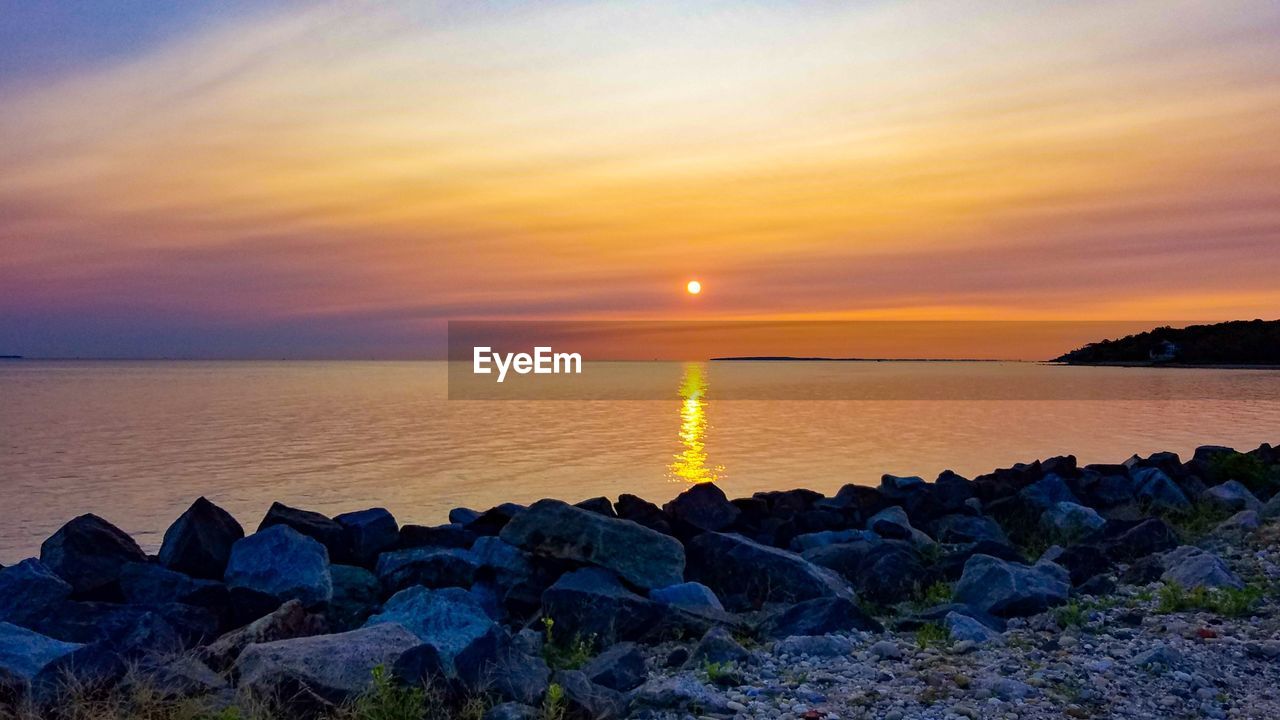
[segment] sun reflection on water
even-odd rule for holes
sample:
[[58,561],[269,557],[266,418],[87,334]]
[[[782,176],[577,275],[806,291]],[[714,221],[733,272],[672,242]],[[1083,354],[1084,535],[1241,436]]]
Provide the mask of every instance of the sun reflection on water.
[[708,466],[705,440],[708,427],[706,416],[706,398],[707,384],[702,363],[686,363],[678,391],[681,399],[679,436],[682,448],[668,467],[670,480],[676,482],[699,483],[718,481],[725,470],[723,465]]

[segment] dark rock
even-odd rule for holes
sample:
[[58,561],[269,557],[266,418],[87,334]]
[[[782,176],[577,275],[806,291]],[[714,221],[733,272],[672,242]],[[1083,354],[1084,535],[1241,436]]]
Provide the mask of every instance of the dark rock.
[[689,648],[682,646],[677,646],[671,650],[664,661],[664,666],[668,668],[680,668],[686,663],[690,655]]
[[693,582],[687,582],[662,588],[658,588],[650,591],[649,598],[660,603],[696,610],[719,612],[724,610],[723,605],[711,589],[699,583]]
[[63,642],[6,622],[0,622],[0,671],[27,684],[34,680],[39,673],[52,663],[82,648],[81,644]]
[[323,615],[308,613],[300,601],[292,600],[285,603],[269,615],[264,616],[245,626],[227,633],[199,651],[198,656],[213,669],[220,672],[229,669],[239,655],[248,645],[322,634],[328,631],[327,624]]
[[950,614],[957,614],[966,616],[997,632],[1004,632],[1008,624],[1005,620],[967,604],[954,602],[933,606],[919,611],[898,621],[894,624],[895,630],[907,632],[915,631],[927,623],[936,623],[943,622]]
[[970,514],[949,514],[936,519],[931,526],[933,537],[939,542],[951,544],[971,543],[986,540],[1008,545],[1008,539],[999,524],[989,518]]
[[867,520],[867,529],[886,539],[908,540],[917,545],[926,546],[934,544],[933,539],[912,525],[905,510],[899,506],[893,506],[880,511]]
[[708,688],[691,675],[684,674],[671,677],[659,677],[651,678],[631,693],[632,709],[643,712],[647,709],[715,716],[732,714],[725,697],[719,693]]
[[736,663],[742,664],[748,662],[751,657],[750,653],[737,642],[733,638],[725,629],[718,627],[713,627],[706,632],[694,648],[685,667],[699,668],[705,664]]
[[1079,594],[1100,597],[1111,595],[1115,592],[1117,587],[1115,582],[1108,575],[1102,574],[1098,574],[1086,580],[1077,587]]
[[1131,476],[1137,489],[1135,495],[1137,501],[1152,510],[1159,512],[1181,511],[1189,509],[1191,505],[1185,494],[1167,474],[1156,468],[1143,468],[1133,472]]
[[16,565],[0,570],[0,621],[7,622],[26,627],[69,599],[72,593],[72,586],[38,560],[31,558],[22,561]]
[[790,517],[809,510],[813,508],[815,503],[823,498],[822,494],[808,489],[798,488],[793,490],[760,492],[755,493],[753,497],[763,500],[767,503],[769,514],[780,517]]
[[591,682],[583,672],[570,670],[556,672],[553,679],[563,690],[566,708],[570,717],[588,718],[594,720],[610,720],[623,717],[626,713],[627,705],[623,696],[618,692]]
[[471,547],[480,536],[469,530],[463,525],[455,523],[437,526],[404,525],[400,530],[399,548],[406,549],[423,547],[438,548],[450,548],[465,549]]
[[126,563],[146,561],[146,556],[130,536],[96,515],[88,514],[78,517],[67,523],[42,544],[40,559],[43,564],[71,585],[75,594],[81,598],[104,599],[115,599],[119,598],[118,578],[121,567]]
[[773,638],[796,636],[823,635],[854,630],[879,632],[884,629],[877,621],[866,614],[848,598],[819,598],[794,604],[770,614],[761,622],[759,630],[762,635]]
[[1121,576],[1122,581],[1127,584],[1140,585],[1145,585],[1159,580],[1164,571],[1164,566],[1159,557],[1155,556],[1147,556],[1135,560],[1125,571]]
[[1090,535],[1103,529],[1107,522],[1095,510],[1076,503],[1063,501],[1055,503],[1045,510],[1040,519],[1040,525],[1049,536],[1059,541],[1073,541]]
[[1228,565],[1218,556],[1194,546],[1182,546],[1166,554],[1163,560],[1166,569],[1160,578],[1167,583],[1174,583],[1184,588],[1194,588],[1198,587],[1243,589],[1245,585],[1238,575],[1231,571]]
[[1013,562],[1022,562],[1023,558],[1020,552],[1008,544],[987,540],[982,540],[956,549],[948,553],[934,563],[930,568],[930,573],[938,579],[948,581],[957,581],[963,572],[964,566],[972,556],[983,554]]
[[1262,509],[1263,503],[1246,487],[1240,482],[1233,480],[1229,480],[1221,484],[1209,488],[1200,495],[1201,500],[1207,503],[1212,507],[1231,513],[1248,510],[1257,511]]
[[676,520],[678,527],[692,528],[692,532],[703,531],[720,531],[726,529],[735,522],[740,514],[740,510],[731,503],[723,492],[712,483],[701,483],[693,485],[664,506],[664,511]]
[[582,670],[591,682],[621,692],[628,692],[643,683],[647,674],[644,657],[638,648],[634,643],[619,643],[606,650],[591,660]]
[[1132,503],[1135,499],[1134,484],[1127,474],[1112,473],[1114,474],[1089,474],[1081,482],[1082,504],[1104,510]]
[[511,647],[504,634],[496,629],[488,635],[496,641],[493,645],[474,644],[469,650],[458,657],[457,663],[460,680],[470,693],[491,693],[504,700],[532,705],[540,704],[549,684],[551,672],[543,658],[518,651]]
[[338,704],[357,696],[370,685],[373,669],[377,667],[392,667],[402,654],[418,644],[417,638],[405,628],[394,624],[380,624],[339,634],[304,637],[251,645],[241,653],[235,665],[240,690],[248,689],[259,697],[295,698],[300,691],[315,694],[328,703]]
[[944,470],[933,483],[933,495],[941,513],[957,513],[964,514],[968,512],[967,501],[975,497],[971,481],[949,470]]
[[232,589],[241,588],[277,599],[282,602],[297,598],[310,608],[331,601],[333,590],[329,567],[329,556],[324,545],[284,524],[275,524],[237,541],[233,546],[225,575],[226,584]]
[[593,564],[610,570],[634,585],[648,589],[668,586],[682,581],[685,567],[685,550],[675,539],[626,520],[608,518],[555,500],[541,500],[512,520],[503,530],[500,536],[505,542],[543,556]]
[[194,578],[153,563],[129,563],[122,567],[119,580],[123,597],[127,603],[149,605],[169,603],[182,603],[208,608],[225,609],[231,600],[225,584],[213,580]]
[[512,503],[504,503],[482,513],[473,522],[463,524],[467,530],[479,536],[497,536],[512,519],[526,510],[525,506]]
[[955,600],[998,616],[1030,615],[1043,611],[1049,607],[1066,602],[1070,588],[1069,575],[1065,569],[1049,561],[1042,561],[1033,566],[1025,566],[984,555],[976,555],[969,560],[955,591]]
[[575,506],[610,518],[617,518],[618,516],[611,501],[607,498],[602,496],[584,500],[575,504]]
[[803,557],[817,565],[832,570],[850,582],[859,595],[881,603],[892,603],[910,596],[923,581],[924,569],[917,553],[910,542],[899,540],[871,540],[829,546],[806,552]]
[[728,616],[696,613],[676,606],[666,605],[640,596],[624,587],[615,575],[598,568],[585,568],[564,575],[545,591],[542,598],[542,615],[555,621],[554,630],[558,637],[568,640],[574,638],[587,639],[594,636],[599,643],[606,646],[619,641],[657,641],[703,633],[712,625],[731,621]]
[[1072,545],[1067,548],[1051,548],[1041,557],[1067,569],[1073,586],[1078,586],[1100,573],[1104,573],[1110,569],[1111,563],[1105,552],[1100,548],[1094,545],[1082,545]]
[[[389,511],[383,508],[373,508],[364,510],[337,515],[333,520],[343,529],[344,537],[342,545],[350,554],[350,560],[359,565],[368,567],[377,560],[379,554],[396,546],[400,539],[400,531],[397,521]],[[329,553],[340,561],[331,548]]]
[[258,528],[259,533],[274,526],[285,525],[301,534],[317,541],[324,546],[333,562],[348,563],[355,561],[346,540],[346,532],[342,525],[320,513],[290,507],[276,501],[271,506]]
[[343,632],[360,627],[368,617],[379,609],[379,602],[381,595],[381,586],[376,576],[362,567],[342,565],[331,565],[330,570],[333,586],[333,596],[326,614],[332,630],[336,632]]
[[619,518],[629,520],[656,531],[668,535],[672,534],[672,528],[669,519],[658,506],[631,494],[621,494],[614,505],[616,513]]
[[166,530],[158,558],[160,563],[169,569],[197,578],[222,580],[233,543],[244,537],[244,530],[231,514],[201,496]]
[[477,520],[481,516],[480,512],[470,508],[461,507],[450,510],[448,517],[449,523],[465,526]]
[[164,700],[175,700],[209,695],[227,689],[227,682],[204,663],[190,656],[180,655],[175,657],[150,659],[139,663],[136,667],[137,685],[130,685],[127,689],[134,689],[138,692],[152,693]]
[[473,645],[480,643],[490,643],[493,639],[485,636],[499,629],[478,599],[467,591],[457,588],[433,590],[418,585],[401,591],[387,601],[381,613],[371,616],[365,627],[387,623],[402,625],[417,636],[421,642],[432,646],[438,654],[444,667],[452,673],[456,658]]
[[1055,474],[1050,474],[1020,491],[1019,496],[1037,510],[1043,511],[1060,502],[1067,502],[1079,504],[1079,500],[1068,486],[1064,478]]
[[473,584],[478,565],[473,554],[467,550],[421,547],[384,553],[380,555],[376,567],[376,572],[385,595],[391,595],[410,586],[419,585],[431,588],[456,587],[468,588]]
[[853,597],[850,588],[832,572],[816,565],[793,553],[759,544],[737,535],[717,533],[703,533],[689,543],[688,578],[710,587],[730,611],[757,608],[768,602],[795,602],[822,597]]
[[874,541],[880,538],[873,531],[851,529],[847,530],[830,530],[794,536],[791,540],[790,545],[791,550],[802,554],[807,551],[832,545],[852,543],[860,541]]
[[542,715],[538,708],[518,703],[507,702],[496,705],[485,712],[480,720],[538,720]]
[[1179,544],[1176,533],[1163,521],[1156,519],[1151,519],[1142,522],[1104,543],[1103,548],[1112,562],[1128,562],[1150,555],[1172,549]]

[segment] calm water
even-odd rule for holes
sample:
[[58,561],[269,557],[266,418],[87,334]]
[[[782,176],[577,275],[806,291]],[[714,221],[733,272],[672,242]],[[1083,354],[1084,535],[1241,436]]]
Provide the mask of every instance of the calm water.
[[[568,500],[630,492],[662,503],[691,481],[716,479],[731,496],[799,486],[832,492],[846,482],[875,483],[883,472],[931,476],[948,467],[967,476],[1057,453],[1072,452],[1084,462],[1120,461],[1132,453],[1171,449],[1185,454],[1201,443],[1250,447],[1280,440],[1280,371],[1072,368],[1026,364],[923,363],[672,365],[668,370],[669,398],[637,401],[449,401],[444,363],[58,362],[0,362],[0,561],[7,564],[37,551],[41,540],[74,515],[94,511],[134,534],[147,549],[155,549],[167,524],[201,493],[228,508],[251,530],[273,499],[331,514],[376,505],[388,506],[402,522],[439,523],[454,506],[487,507],[503,501],[525,502],[550,495]],[[973,401],[961,388],[1022,387],[1004,399]],[[1115,397],[1121,400],[1028,400],[1064,386],[1081,389],[1068,397]],[[825,395],[887,397],[879,400],[794,400]],[[912,387],[951,387],[951,391],[914,393]]]

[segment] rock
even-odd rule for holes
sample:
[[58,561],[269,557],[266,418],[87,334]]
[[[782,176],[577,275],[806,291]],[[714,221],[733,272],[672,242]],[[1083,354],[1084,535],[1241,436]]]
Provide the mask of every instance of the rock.
[[1261,510],[1263,506],[1262,502],[1243,484],[1234,480],[1229,480],[1221,484],[1211,487],[1204,491],[1200,496],[1201,501],[1206,503],[1213,507],[1226,512],[1236,512],[1249,510],[1256,511]]
[[40,561],[50,570],[69,583],[77,596],[96,599],[112,599],[118,597],[118,578],[121,567],[126,563],[146,561],[146,556],[130,536],[96,515],[86,514],[71,520],[41,545]]
[[140,693],[151,693],[165,700],[174,700],[203,696],[218,692],[227,688],[227,682],[204,663],[190,656],[179,655],[175,657],[159,659],[150,659],[137,665],[136,672],[139,683],[135,686],[126,686]]
[[597,641],[606,646],[618,641],[655,641],[686,636],[691,634],[702,635],[710,626],[730,621],[726,615],[694,613],[676,606],[667,605],[642,597],[623,586],[616,576],[600,568],[585,568],[564,575],[544,592],[542,598],[542,615],[554,620],[557,636],[564,639],[595,637]]
[[993,694],[1003,700],[1010,701],[1020,701],[1038,694],[1035,688],[1023,682],[1007,677],[1001,677],[983,683],[985,687]]
[[723,492],[712,483],[700,483],[693,485],[664,506],[663,510],[680,524],[692,528],[696,531],[722,531],[734,524],[741,511],[731,503]]
[[240,588],[274,598],[282,602],[294,599],[300,600],[307,607],[317,606],[331,601],[333,592],[328,553],[324,545],[284,524],[275,524],[237,541],[233,546],[225,574],[226,584],[234,590]]
[[42,617],[52,608],[59,606],[71,596],[73,587],[37,559],[29,558],[0,571],[0,621],[8,622],[25,627]]
[[929,546],[934,544],[933,539],[923,532],[912,526],[904,509],[899,506],[893,506],[880,511],[867,520],[866,525],[867,529],[874,532],[882,538],[908,540],[918,545]]
[[956,587],[954,599],[958,602],[974,606],[980,610],[999,616],[1031,615],[1043,611],[1049,607],[1066,602],[1070,588],[1068,571],[1051,562],[1042,561],[1033,566],[1026,566],[983,555],[976,555],[967,562],[962,576]]
[[656,505],[631,494],[622,494],[614,505],[618,518],[630,520],[660,533],[670,535],[672,531],[669,519],[661,509]]
[[514,503],[504,503],[483,512],[474,520],[463,525],[467,530],[479,536],[497,536],[513,518],[521,514],[526,510],[525,506]]
[[854,602],[846,598],[819,598],[797,603],[769,615],[760,623],[759,632],[766,637],[783,638],[790,636],[814,636],[853,630],[879,632],[884,629],[877,621],[862,611]]
[[653,677],[631,693],[632,710],[654,709],[697,713],[701,715],[730,712],[727,706],[727,700],[719,693],[707,688],[690,675],[679,675],[672,677]]
[[880,537],[871,531],[850,529],[848,530],[830,530],[798,535],[792,538],[790,544],[791,550],[802,554],[806,551],[838,544],[845,544],[860,541],[873,541]]
[[889,640],[882,640],[875,643],[869,648],[869,652],[881,660],[890,659],[899,659],[903,656],[897,644]]
[[570,670],[556,672],[552,680],[562,688],[566,709],[570,717],[589,718],[593,720],[610,720],[623,717],[626,712],[626,702],[623,696],[618,692],[591,682],[583,672]]
[[5,622],[0,622],[0,671],[27,683],[31,683],[41,671],[54,662],[80,649],[84,645],[56,640],[27,629]]
[[[1082,483],[1082,495],[1081,504],[1104,510],[1130,504],[1135,500],[1135,487],[1125,468],[1121,467],[1111,474],[1086,475]],[[1125,474],[1118,472],[1123,470]]]
[[1064,541],[1070,541],[1078,539],[1100,530],[1106,525],[1106,521],[1093,509],[1075,503],[1063,501],[1054,504],[1042,513],[1040,521],[1041,527],[1054,538]]
[[638,648],[634,643],[619,643],[606,650],[591,660],[582,670],[591,682],[621,692],[630,691],[644,682],[647,673],[644,657]]
[[943,623],[954,642],[969,641],[978,646],[993,645],[1004,645],[1004,640],[1001,634],[969,616],[953,611],[945,616]]
[[463,549],[470,548],[478,538],[491,536],[480,536],[458,523],[453,523],[437,526],[406,525],[401,528],[397,548],[404,549],[423,547],[436,548],[452,548]]
[[538,708],[518,703],[508,702],[496,705],[486,711],[480,720],[538,720],[543,716]]
[[800,657],[805,656],[819,658],[825,658],[849,656],[855,647],[851,641],[843,637],[827,635],[815,636],[798,635],[787,637],[775,644],[774,649],[775,654],[785,654]]
[[1109,570],[1111,566],[1109,559],[1102,549],[1093,545],[1078,544],[1065,549],[1057,546],[1052,547],[1042,555],[1041,559],[1053,562],[1067,569],[1073,586],[1079,586],[1094,577]]
[[311,636],[250,645],[240,655],[234,666],[241,690],[248,689],[260,697],[294,697],[302,690],[317,695],[326,702],[337,704],[350,699],[364,691],[371,684],[374,667],[391,668],[402,654],[418,644],[418,639],[404,627],[394,624],[380,624],[339,634]]
[[853,597],[850,588],[829,570],[820,567],[793,553],[759,544],[738,535],[707,532],[690,541],[688,575],[690,579],[704,584],[712,589],[728,609],[737,610],[757,608],[767,602],[796,602],[822,597]]
[[332,629],[336,632],[343,632],[360,627],[371,614],[377,611],[381,594],[381,586],[376,576],[362,567],[342,565],[331,565],[330,570],[333,586],[333,594],[327,614]]
[[923,564],[913,544],[902,540],[873,540],[829,546],[809,551],[804,554],[805,559],[835,572],[851,583],[859,596],[882,604],[891,604],[907,598],[915,593],[925,574]]
[[1132,471],[1131,477],[1138,489],[1136,493],[1137,500],[1152,510],[1157,512],[1184,511],[1192,506],[1185,494],[1167,474],[1158,468],[1148,467]]
[[465,526],[479,519],[481,515],[480,512],[470,508],[462,507],[451,509],[448,515],[449,523]]
[[1263,507],[1259,513],[1261,519],[1268,521],[1274,520],[1280,517],[1280,492],[1277,493],[1271,497]]
[[1142,522],[1106,542],[1102,548],[1114,562],[1129,562],[1177,547],[1179,543],[1177,535],[1166,523],[1157,519],[1151,519]]
[[1147,650],[1138,654],[1131,660],[1131,664],[1136,667],[1154,670],[1172,670],[1180,668],[1184,665],[1185,661],[1180,652],[1162,643],[1158,643]]
[[984,540],[1006,544],[1008,540],[1002,528],[994,520],[983,516],[953,514],[943,516],[935,520],[932,526],[932,532],[938,542],[953,544],[977,542]]
[[662,588],[655,588],[649,592],[650,599],[664,604],[671,605],[697,610],[723,611],[724,607],[713,591],[706,586],[696,582],[686,582]]
[[1161,578],[1165,583],[1175,583],[1184,588],[1193,588],[1198,587],[1243,589],[1245,584],[1218,556],[1194,546],[1182,546],[1166,554],[1163,559],[1166,569]]
[[327,631],[327,625],[323,615],[308,613],[300,601],[292,600],[285,603],[273,612],[258,619],[246,626],[225,634],[198,652],[199,657],[216,671],[225,671],[231,667],[245,647],[254,644],[317,635]]
[[1261,520],[1257,511],[1247,510],[1236,513],[1216,526],[1212,534],[1222,537],[1235,538],[1241,537],[1261,527]]
[[167,568],[193,577],[216,580],[222,580],[233,543],[244,537],[243,528],[229,513],[203,497],[199,497],[165,532],[158,558],[160,563]]
[[275,501],[271,506],[258,528],[258,533],[278,525],[286,525],[301,534],[317,541],[325,547],[334,562],[348,563],[354,560],[346,541],[346,531],[341,524],[317,512],[293,508]]
[[601,496],[584,500],[575,504],[575,506],[610,518],[617,518],[618,516],[611,501],[606,497]]
[[400,539],[400,529],[394,516],[385,508],[373,508],[364,510],[340,514],[334,517],[333,521],[341,527],[344,534],[342,545],[349,550],[351,560],[359,565],[368,566],[377,561],[379,554],[396,546]]
[[122,567],[119,579],[122,595],[126,602],[133,604],[152,605],[171,603],[182,603],[224,611],[230,602],[229,592],[225,584],[212,580],[195,578],[154,563],[129,563]]
[[685,561],[684,549],[677,540],[627,520],[609,518],[554,500],[541,500],[513,519],[503,529],[500,536],[505,542],[538,555],[592,564],[611,570],[627,581],[641,588],[649,589],[677,584],[684,579]]
[[895,623],[895,629],[902,631],[916,631],[926,623],[943,623],[948,615],[953,613],[968,617],[991,629],[996,632],[1003,632],[1007,626],[1007,622],[1003,619],[963,603],[945,603],[921,610]]
[[385,594],[390,595],[411,586],[419,585],[431,588],[457,587],[468,588],[473,584],[478,566],[475,556],[468,550],[420,547],[383,553],[379,556],[376,566],[376,572]]
[[1047,510],[1060,502],[1067,502],[1075,504],[1080,502],[1061,476],[1054,474],[1048,474],[1040,480],[1024,488],[1019,492],[1019,496],[1032,507],[1041,511]]
[[751,658],[750,653],[737,643],[727,631],[719,627],[713,627],[703,636],[694,648],[688,661],[686,667],[696,668],[708,663],[718,664],[723,663],[745,663]]
[[388,600],[380,613],[369,618],[365,627],[388,623],[400,624],[418,637],[421,642],[432,646],[438,654],[444,666],[452,671],[456,659],[473,645],[487,641],[486,635],[499,629],[482,605],[470,592],[457,588],[432,590],[419,585],[401,591]]

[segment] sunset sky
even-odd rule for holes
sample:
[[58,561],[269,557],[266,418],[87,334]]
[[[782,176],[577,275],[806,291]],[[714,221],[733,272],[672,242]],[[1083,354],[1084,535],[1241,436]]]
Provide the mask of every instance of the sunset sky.
[[[428,357],[441,353],[449,319],[1219,319],[1280,317],[1280,4],[1273,0],[969,1],[326,3],[0,2],[0,355],[136,357]],[[696,299],[683,291],[693,277],[705,288]]]

